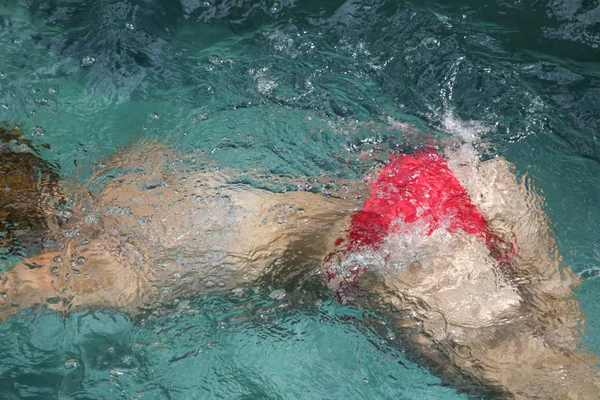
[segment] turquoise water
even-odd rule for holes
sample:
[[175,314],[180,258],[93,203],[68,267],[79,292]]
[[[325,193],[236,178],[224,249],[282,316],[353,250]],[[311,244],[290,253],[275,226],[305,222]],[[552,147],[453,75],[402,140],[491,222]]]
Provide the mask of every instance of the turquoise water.
[[[35,141],[51,145],[43,157],[59,162],[64,178],[82,180],[93,166],[125,144],[143,138],[167,140],[172,145],[227,166],[261,173],[359,179],[389,151],[419,145],[428,140],[477,132],[490,147],[488,155],[501,154],[516,164],[518,173],[529,174],[546,199],[545,211],[550,216],[563,257],[586,280],[576,293],[587,315],[585,342],[600,355],[600,309],[596,304],[600,253],[600,8],[595,2],[575,1],[524,2],[503,0],[478,2],[292,1],[33,1],[0,1],[0,119],[22,124]],[[270,300],[268,287],[249,297],[194,299],[134,320],[117,312],[99,311],[63,317],[44,311],[0,325],[0,392],[3,398],[461,398],[465,397],[410,360],[382,317],[335,303],[321,287],[318,296],[302,302]],[[270,181],[257,178],[253,184],[269,187]]]

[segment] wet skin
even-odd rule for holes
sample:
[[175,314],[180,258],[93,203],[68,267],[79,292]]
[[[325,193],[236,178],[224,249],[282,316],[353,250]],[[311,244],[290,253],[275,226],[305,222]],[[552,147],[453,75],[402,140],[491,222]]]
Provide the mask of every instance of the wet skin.
[[[184,296],[226,291],[257,280],[286,254],[295,253],[294,264],[306,268],[322,268],[325,277],[335,270],[335,277],[327,282],[336,293],[345,286],[344,301],[354,301],[387,314],[408,338],[407,344],[431,368],[467,392],[487,390],[491,396],[513,398],[595,398],[599,392],[594,356],[578,350],[581,340],[578,331],[584,321],[577,302],[572,296],[572,288],[579,281],[568,266],[562,265],[538,195],[525,180],[519,182],[512,172],[513,166],[501,157],[481,163],[469,145],[446,150],[446,162],[493,233],[504,242],[515,244],[514,254],[504,260],[481,238],[462,230],[432,229],[413,222],[395,221],[375,251],[368,246],[352,251],[339,251],[339,239],[347,239],[354,214],[362,208],[370,187],[358,181],[334,197],[304,192],[275,193],[242,184],[230,184],[237,172],[221,170],[157,144],[140,144],[111,158],[84,189],[72,194],[76,200],[64,225],[46,224],[44,235],[58,244],[20,262],[13,270],[2,275],[4,298],[0,300],[4,316],[38,304],[64,312],[94,307],[116,307],[129,313]],[[41,190],[31,182],[23,179],[12,181],[29,199]],[[104,181],[98,190],[87,190],[100,180]],[[357,263],[369,265],[356,274]],[[370,296],[352,296],[360,291]]]

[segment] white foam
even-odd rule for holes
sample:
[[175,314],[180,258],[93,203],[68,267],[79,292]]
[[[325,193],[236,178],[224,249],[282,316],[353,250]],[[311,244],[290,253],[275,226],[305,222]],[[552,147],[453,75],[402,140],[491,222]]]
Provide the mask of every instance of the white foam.
[[450,109],[445,114],[441,122],[444,130],[452,134],[463,142],[473,144],[479,140],[482,134],[491,131],[494,127],[487,126],[480,121],[470,120],[462,120],[456,117]]

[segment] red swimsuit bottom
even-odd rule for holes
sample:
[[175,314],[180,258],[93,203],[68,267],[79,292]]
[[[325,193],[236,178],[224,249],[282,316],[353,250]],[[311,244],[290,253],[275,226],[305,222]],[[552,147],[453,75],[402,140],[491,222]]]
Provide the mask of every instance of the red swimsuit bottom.
[[[378,250],[384,239],[389,234],[394,220],[400,218],[407,224],[425,222],[428,228],[427,235],[431,235],[437,228],[444,228],[451,233],[460,230],[482,239],[494,255],[499,253],[497,245],[504,242],[490,231],[484,218],[470,199],[467,192],[450,169],[447,161],[436,150],[428,149],[412,155],[404,154],[394,154],[371,187],[369,199],[365,203],[363,209],[353,215],[346,240],[338,239],[337,245],[345,245],[327,257],[326,262],[330,260],[334,254],[356,252],[365,249]],[[495,257],[499,261],[508,261],[514,252],[512,245],[509,253]],[[328,269],[327,276],[330,282],[337,274]],[[354,278],[356,284],[360,271],[360,267]]]

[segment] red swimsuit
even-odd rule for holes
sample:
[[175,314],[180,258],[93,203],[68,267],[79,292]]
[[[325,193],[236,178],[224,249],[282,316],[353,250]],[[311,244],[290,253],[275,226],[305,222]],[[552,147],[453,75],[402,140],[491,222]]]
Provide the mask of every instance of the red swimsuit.
[[[488,229],[487,223],[469,197],[467,192],[450,169],[446,160],[432,148],[412,155],[400,154],[393,155],[371,188],[370,196],[362,210],[353,215],[346,245],[339,252],[355,252],[367,248],[377,250],[390,230],[393,221],[400,218],[406,223],[425,222],[428,229],[427,236],[442,226],[450,232],[461,230],[483,239],[491,250],[496,249],[496,245],[502,241]],[[327,274],[329,281],[337,275],[329,270]],[[503,255],[498,261],[508,261],[511,255]],[[338,245],[345,241],[340,239]]]

